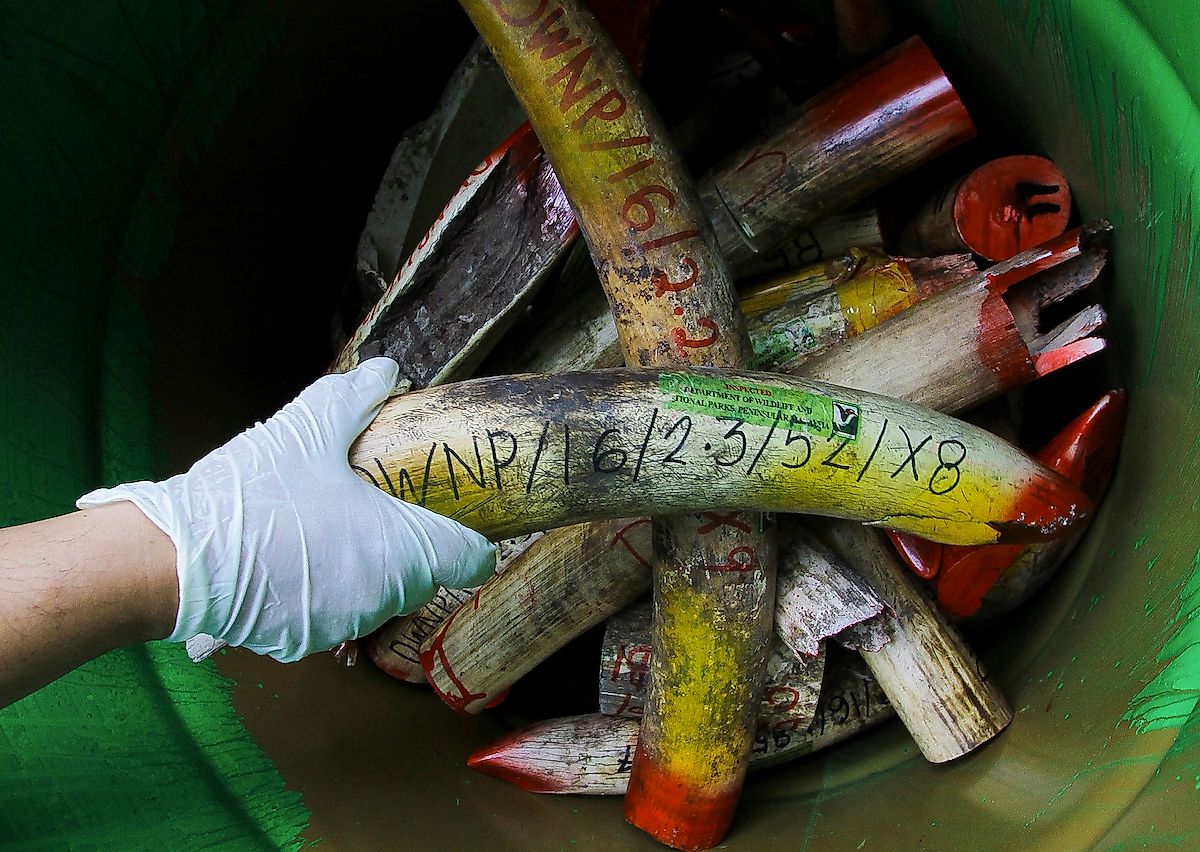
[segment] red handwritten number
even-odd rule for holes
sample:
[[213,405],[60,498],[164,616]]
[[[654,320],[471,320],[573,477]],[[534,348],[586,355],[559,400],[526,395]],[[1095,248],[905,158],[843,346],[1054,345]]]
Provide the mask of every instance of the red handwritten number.
[[650,659],[652,651],[651,646],[639,644],[630,646],[622,645],[618,647],[617,658],[613,672],[612,680],[616,681],[627,671],[629,683],[636,688],[642,688],[649,669]]
[[670,335],[678,353],[682,356],[686,348],[702,348],[710,346],[719,338],[719,327],[709,318],[705,317],[697,320],[697,325],[710,331],[711,335],[706,338],[688,338],[686,330],[681,327],[673,328]]
[[[640,188],[629,194],[625,199],[622,210],[622,215],[629,227],[636,232],[643,232],[651,228],[656,223],[657,211],[650,200],[652,196],[657,196],[663,199],[665,203],[665,208],[668,212],[673,208],[675,201],[675,195],[671,190],[660,184],[651,184]],[[639,209],[643,212],[639,218],[632,215],[634,209]]]
[[677,282],[670,280],[666,271],[661,270],[654,274],[655,296],[660,297],[669,292],[680,292],[693,286],[697,279],[699,271],[698,266],[692,258],[685,256],[679,261],[690,270],[687,277]]
[[800,700],[800,692],[795,688],[783,685],[774,685],[766,689],[764,699],[772,709],[778,712],[787,712],[796,708]]
[[717,572],[748,572],[758,568],[756,551],[753,547],[746,545],[739,545],[730,550],[724,563],[705,566],[706,570]]
[[786,153],[781,151],[764,151],[760,148],[754,151],[735,171],[740,172],[746,169],[753,164],[768,157],[779,157],[779,163],[777,167],[761,179],[755,192],[751,195],[741,204],[740,209],[744,211],[769,190],[771,186],[783,176],[788,164],[788,157]]

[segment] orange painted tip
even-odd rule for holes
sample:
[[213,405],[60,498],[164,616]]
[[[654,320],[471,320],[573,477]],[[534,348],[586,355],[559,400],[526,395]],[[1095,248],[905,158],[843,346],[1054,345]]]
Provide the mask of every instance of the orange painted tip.
[[1012,518],[991,524],[999,534],[995,543],[1034,543],[1054,538],[1064,533],[1068,528],[1085,520],[1093,510],[1093,501],[1080,487],[1053,471],[1044,468],[1034,473],[1033,479],[1025,486],[1015,502]]
[[734,790],[701,789],[655,764],[643,750],[639,742],[624,801],[624,811],[627,821],[665,845],[690,852],[713,848],[724,838],[733,819],[740,793],[740,785]]
[[943,564],[946,545],[928,540],[911,534],[888,529],[886,533],[904,562],[915,574],[923,579],[929,580],[938,576]]
[[974,547],[954,548],[952,553],[948,553],[946,567],[936,580],[936,595],[938,602],[947,613],[962,618],[970,617],[978,611],[985,597],[997,581],[1026,548],[1021,545],[986,545]]
[[1045,351],[1035,356],[1034,361],[1034,367],[1039,377],[1044,376],[1099,352],[1106,348],[1106,340],[1102,338],[1086,337],[1058,348]]
[[963,241],[972,251],[990,261],[1001,261],[1062,234],[1066,229],[1071,213],[1071,194],[1066,178],[1052,161],[1043,157],[1019,155],[999,158],[984,164],[969,174],[956,191],[953,208],[954,222]]
[[468,757],[467,763],[468,767],[500,779],[528,792],[552,794],[572,791],[570,779],[556,775],[551,769],[533,761],[530,751],[530,734],[528,730],[517,730],[492,743],[477,750]]
[[[1115,463],[1124,427],[1127,394],[1121,389],[1107,393],[1062,429],[1036,456],[1040,462],[1082,488],[1092,499],[1099,499],[1106,487]],[[993,586],[1024,550],[1016,544],[970,547],[944,547],[941,554],[942,562],[936,588],[938,602],[951,614],[962,617],[974,615]]]
[[1099,499],[1106,486],[1114,466],[1123,434],[1127,407],[1127,393],[1121,389],[1108,392],[1061,430],[1038,454],[1037,459],[1079,485],[1094,499]]

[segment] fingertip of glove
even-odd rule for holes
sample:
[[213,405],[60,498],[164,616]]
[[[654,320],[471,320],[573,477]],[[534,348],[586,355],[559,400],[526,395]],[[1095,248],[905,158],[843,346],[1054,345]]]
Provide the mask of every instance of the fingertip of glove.
[[452,588],[467,588],[480,585],[494,574],[497,568],[497,549],[494,543],[478,533],[462,526],[459,531],[463,541],[463,546],[451,564],[442,567],[437,573],[437,579],[440,584]]
[[389,357],[379,356],[363,361],[350,373],[357,384],[361,382],[366,386],[371,386],[377,383],[382,387],[372,387],[379,399],[385,399],[395,386],[399,375],[399,366],[397,362]]

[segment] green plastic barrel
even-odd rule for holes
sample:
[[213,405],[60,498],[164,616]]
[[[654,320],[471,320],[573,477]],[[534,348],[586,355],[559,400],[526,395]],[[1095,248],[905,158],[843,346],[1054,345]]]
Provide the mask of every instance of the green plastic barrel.
[[[321,369],[342,280],[378,179],[400,130],[424,114],[473,36],[454,3],[114,2],[0,5],[0,366],[0,522],[15,523],[68,511],[77,495],[99,484],[168,473],[274,409]],[[898,722],[751,780],[725,849],[1057,849],[1200,846],[1200,490],[1200,322],[1196,317],[1200,62],[1191,47],[1200,28],[1200,5],[1165,0],[916,0],[906,5],[985,126],[1055,159],[1069,177],[1082,217],[1108,216],[1115,224],[1112,285],[1100,295],[1110,314],[1108,368],[1131,392],[1128,432],[1110,497],[1065,571],[980,651],[1017,711],[1009,730],[981,751],[943,767],[925,763]],[[465,769],[466,755],[519,723],[519,708],[460,718],[424,690],[396,684],[368,665],[342,669],[324,655],[287,667],[235,651],[193,667],[177,646],[153,645],[110,654],[0,713],[0,846],[7,848],[341,848],[651,849],[656,845],[623,822],[620,800],[538,797]],[[559,698],[549,679],[538,684],[550,713]]]

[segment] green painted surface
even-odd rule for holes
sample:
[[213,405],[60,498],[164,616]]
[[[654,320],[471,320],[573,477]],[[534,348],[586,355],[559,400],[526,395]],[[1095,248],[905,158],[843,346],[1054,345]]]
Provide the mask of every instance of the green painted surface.
[[[98,485],[154,475],[157,453],[147,382],[150,359],[144,322],[131,296],[118,284],[149,273],[168,251],[175,212],[170,199],[172,172],[198,154],[254,68],[255,56],[270,42],[250,37],[256,25],[235,3],[161,4],[151,2],[38,4],[0,3],[0,231],[0,299],[6,322],[0,345],[0,523],[16,523],[69,511],[78,495]],[[194,667],[178,646],[155,645],[108,654],[0,713],[0,840],[6,848],[166,848],[173,840],[187,846],[284,847],[295,844],[308,815],[239,723],[230,701],[230,685],[210,664]],[[230,32],[247,38],[224,42]]]
[[[1200,771],[1197,701],[1200,696],[1200,528],[1195,511],[1200,503],[1200,325],[1195,320],[1200,162],[1197,62],[1188,51],[1195,32],[1195,4],[1104,0],[962,0],[951,15],[938,0],[909,3],[929,25],[929,39],[950,72],[964,76],[986,123],[1029,143],[1008,153],[1048,153],[1065,169],[1082,216],[1108,216],[1114,223],[1113,281],[1098,294],[1110,314],[1108,364],[1131,393],[1130,420],[1112,495],[1066,572],[983,653],[1017,711],[1010,729],[980,753],[935,771],[905,756],[900,743],[877,738],[867,758],[864,748],[826,757],[824,766],[845,768],[840,777],[805,776],[780,782],[795,802],[819,803],[820,819],[807,829],[815,847],[852,848],[863,839],[851,827],[876,825],[863,849],[889,838],[902,849],[923,843],[957,844],[970,837],[973,848],[1082,848],[1168,844],[1195,845],[1200,831],[1196,794]],[[905,797],[904,818],[894,819],[887,803]],[[928,790],[928,798],[905,796],[912,789]],[[805,799],[803,790],[819,790],[818,799]]]
[[[1021,135],[1064,167],[1084,215],[1109,215],[1116,226],[1113,284],[1101,293],[1112,318],[1110,362],[1131,392],[1130,430],[1113,489],[1119,500],[1105,508],[1065,573],[983,653],[1016,710],[1010,730],[980,753],[940,768],[923,763],[900,726],[889,726],[810,761],[766,774],[748,789],[728,848],[1125,848],[1200,846],[1200,610],[1200,440],[1200,324],[1196,323],[1200,64],[1191,52],[1200,6],[1152,0],[911,0],[936,51],[995,115],[992,124]],[[145,385],[145,331],[131,301],[113,290],[114,279],[139,284],[167,254],[174,220],[173,175],[203,153],[209,135],[242,86],[254,85],[253,56],[269,47],[278,9],[267,3],[79,4],[77,14],[0,0],[0,151],[0,271],[7,314],[0,413],[0,521],[14,522],[61,512],[92,485],[147,474],[154,456]],[[187,845],[292,846],[308,816],[229,709],[229,684],[208,667],[192,668],[176,648],[150,647],[109,655],[0,715],[0,825],[11,844],[162,848],[164,835]],[[533,799],[481,780],[476,806],[463,818],[503,849],[525,839],[526,822],[572,826],[581,838],[604,837],[620,820],[620,803]],[[436,838],[436,827],[398,796],[395,814],[417,836]]]
[[[1148,403],[1135,409],[1134,435],[1159,415],[1178,419],[1179,408],[1198,388],[1195,360],[1196,325],[1192,314],[1200,243],[1200,217],[1196,216],[1197,182],[1200,177],[1200,65],[1188,51],[1184,34],[1196,32],[1200,7],[1143,0],[1094,0],[1086,4],[1056,4],[1040,1],[1004,3],[1012,16],[1025,9],[1027,46],[1035,44],[1038,33],[1058,42],[1053,48],[1069,64],[1068,75],[1100,191],[1101,209],[1113,220],[1126,277],[1114,312],[1124,374],[1136,398]],[[1185,560],[1174,555],[1169,594],[1163,596],[1157,585],[1142,592],[1146,616],[1165,608],[1172,620],[1155,632],[1147,625],[1146,641],[1161,668],[1147,685],[1135,691],[1122,718],[1140,732],[1179,727],[1189,718],[1200,696],[1200,626],[1197,591],[1200,586],[1200,563],[1193,555]],[[1170,537],[1176,545],[1194,527],[1198,473],[1195,421],[1189,411],[1158,449],[1183,461],[1182,471],[1166,471],[1156,499],[1164,509],[1157,512],[1149,501],[1137,519],[1135,550]],[[1152,570],[1158,557],[1146,551],[1136,558]],[[1156,468],[1155,460],[1139,458],[1133,463],[1141,470]]]

